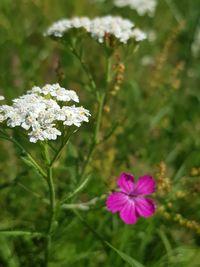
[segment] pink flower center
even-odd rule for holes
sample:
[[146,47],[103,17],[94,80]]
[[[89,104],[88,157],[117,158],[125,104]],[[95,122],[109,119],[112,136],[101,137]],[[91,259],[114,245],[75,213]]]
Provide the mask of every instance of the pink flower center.
[[129,193],[128,196],[132,198],[134,198],[138,197],[138,194],[131,192],[133,193]]
[[120,192],[122,193],[131,199],[137,198],[138,196],[138,194],[133,192],[128,193],[124,192]]

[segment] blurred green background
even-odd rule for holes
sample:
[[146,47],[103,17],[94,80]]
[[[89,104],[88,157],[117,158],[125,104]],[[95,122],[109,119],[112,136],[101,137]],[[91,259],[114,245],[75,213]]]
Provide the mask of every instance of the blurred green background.
[[[159,0],[155,16],[151,18],[147,16],[139,17],[136,12],[127,8],[120,9],[113,6],[111,1],[95,3],[88,0],[0,0],[0,95],[5,95],[7,103],[35,85],[58,82],[62,76],[62,85],[77,91],[83,105],[91,111],[92,117],[90,123],[84,126],[75,134],[62,157],[62,164],[58,166],[55,172],[56,195],[60,198],[73,190],[79,181],[78,172],[88,150],[92,130],[95,123],[96,105],[95,99],[86,89],[87,79],[77,60],[64,46],[44,37],[43,33],[50,24],[56,20],[76,16],[83,16],[120,15],[133,21],[139,27],[148,33],[149,39],[141,44],[136,53],[126,63],[125,79],[119,92],[112,92],[105,106],[101,135],[105,135],[116,125],[114,133],[95,153],[90,168],[90,181],[87,187],[78,198],[71,199],[73,203],[86,202],[97,197],[97,201],[88,210],[80,211],[84,223],[70,210],[63,211],[59,220],[59,229],[53,238],[51,266],[85,266],[92,267],[101,266],[110,267],[132,266],[141,267],[140,263],[147,267],[200,267],[200,227],[198,223],[200,219],[200,151],[200,104],[199,86],[200,82],[200,43],[197,39],[197,35],[200,30],[200,0]],[[29,229],[43,232],[47,223],[46,213],[47,207],[33,192],[44,195],[47,189],[43,182],[31,168],[26,168],[20,157],[20,152],[8,142],[0,141],[0,229]],[[105,196],[115,184],[116,178],[121,171],[130,171],[137,177],[146,173],[154,175],[158,181],[158,191],[156,197],[158,204],[158,213],[148,220],[140,219],[136,225],[124,225],[117,216],[107,212],[104,203]],[[0,267],[41,266],[43,241],[37,238],[21,237],[8,237],[0,234]],[[85,49],[85,60],[100,84],[104,73],[103,64],[99,59],[99,50],[97,44],[87,41]],[[104,246],[98,236],[91,231],[90,227],[96,230],[100,236],[125,254],[121,255],[112,249]],[[34,145],[26,144],[31,151]],[[16,131],[16,136],[23,142]]]

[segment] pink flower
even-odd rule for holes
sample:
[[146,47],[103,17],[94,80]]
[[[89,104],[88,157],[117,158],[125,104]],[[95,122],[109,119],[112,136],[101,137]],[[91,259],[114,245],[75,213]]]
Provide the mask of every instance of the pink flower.
[[148,217],[152,216],[155,212],[156,206],[155,208],[155,203],[152,199],[146,198],[146,195],[149,195],[155,192],[156,186],[154,179],[150,176],[143,176],[139,178],[137,182],[134,182],[134,177],[127,173],[122,173],[118,181],[118,185],[120,189],[120,192],[114,192],[109,195],[107,199],[106,203],[108,210],[114,213],[119,212],[122,220],[127,224],[136,224],[138,217]]

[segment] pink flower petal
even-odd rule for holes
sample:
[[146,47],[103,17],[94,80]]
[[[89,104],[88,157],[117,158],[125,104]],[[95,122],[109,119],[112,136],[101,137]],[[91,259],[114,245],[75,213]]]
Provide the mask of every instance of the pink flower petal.
[[111,193],[108,197],[106,203],[106,205],[108,209],[109,210],[113,213],[121,211],[128,200],[128,196],[125,195],[125,194],[118,192],[113,192],[115,193]]
[[120,213],[120,218],[127,224],[134,224],[136,223],[138,218],[136,212],[135,204],[134,202],[129,200],[130,201],[127,201]]
[[156,208],[155,203],[154,201],[150,199],[146,199],[141,197],[139,197],[135,199],[136,211],[138,215],[144,217],[148,217],[152,216],[155,212]]
[[156,184],[154,180],[151,176],[145,175],[147,176],[144,176],[140,177],[136,183],[135,184],[134,193],[140,195],[148,195],[154,193],[156,189]]
[[118,181],[118,185],[122,191],[126,193],[130,193],[133,190],[134,186],[134,177],[131,175],[127,173],[122,173],[120,176],[120,177]]

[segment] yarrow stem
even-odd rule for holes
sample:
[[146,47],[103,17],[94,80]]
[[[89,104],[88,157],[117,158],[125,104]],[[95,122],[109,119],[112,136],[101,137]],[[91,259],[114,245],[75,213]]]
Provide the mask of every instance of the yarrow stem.
[[181,24],[184,20],[183,16],[180,11],[176,6],[174,2],[170,0],[165,0],[166,3],[170,9],[172,13],[172,14],[178,23]]
[[104,105],[105,97],[105,93],[101,93],[103,94],[99,97],[98,106],[99,104],[98,110],[97,119],[95,131],[94,142],[96,146],[99,142],[99,137],[98,135],[100,130],[102,118],[103,109]]
[[106,76],[107,86],[108,86],[112,78],[111,74],[112,72],[112,58],[110,55],[107,60],[107,78]]
[[97,121],[96,125],[95,134],[94,141],[95,139],[95,144],[98,145],[100,141],[98,136],[101,126],[102,117],[103,113],[103,110],[105,102],[106,95],[109,88],[109,85],[111,81],[112,77],[112,58],[110,55],[107,60],[107,64],[106,81],[106,91],[102,93],[102,94],[99,98],[98,102],[99,106],[98,110]]
[[107,60],[107,64],[106,79],[106,92],[105,90],[99,98],[98,101],[99,106],[98,111],[97,120],[95,132],[95,138],[94,136],[95,142],[95,144],[98,144],[100,141],[98,135],[100,130],[102,118],[103,110],[105,102],[106,95],[108,91],[110,83],[112,79],[112,58],[110,55]]
[[57,160],[58,160],[65,146],[68,142],[70,138],[71,134],[65,138],[62,143],[58,150],[53,158],[50,162],[50,166],[53,167],[53,166],[56,161]]
[[83,182],[82,179],[84,180],[84,177],[91,159],[94,152],[96,148],[101,142],[100,138],[99,137],[99,131],[100,133],[102,119],[103,111],[104,106],[106,97],[109,87],[110,83],[112,79],[112,56],[109,56],[107,60],[106,73],[106,90],[97,97],[98,105],[97,119],[96,126],[94,132],[94,137],[89,150],[86,160],[81,173],[80,176],[81,180],[81,184]]
[[55,218],[56,203],[55,190],[53,180],[53,172],[49,155],[48,146],[48,144],[45,144],[44,147],[45,154],[46,158],[45,159],[47,163],[47,177],[46,179],[49,190],[50,211],[49,222],[47,230],[47,238],[45,252],[45,266],[48,266],[49,258],[49,253],[51,246],[52,235]]
[[97,88],[97,87],[92,75],[88,69],[85,63],[82,58],[73,46],[70,46],[70,49],[73,54],[78,60],[80,63],[82,67],[82,68],[86,74],[90,83],[91,88],[95,93]]

